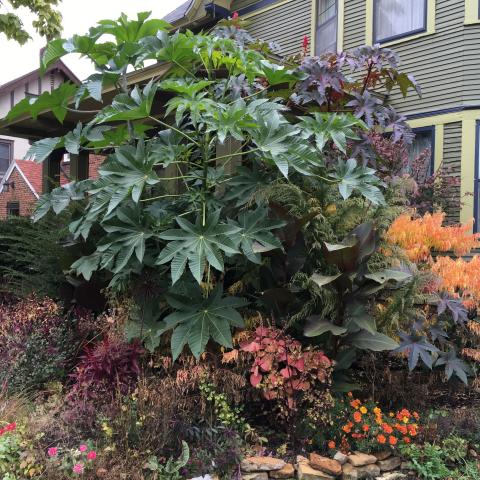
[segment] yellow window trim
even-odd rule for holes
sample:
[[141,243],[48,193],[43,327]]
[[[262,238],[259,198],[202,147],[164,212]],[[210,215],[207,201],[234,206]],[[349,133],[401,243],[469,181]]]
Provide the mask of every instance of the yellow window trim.
[[465,0],[465,24],[476,24],[480,23],[479,12],[479,4],[478,0]]
[[[345,0],[337,0],[337,43],[337,51],[342,51],[344,44],[344,31],[345,9]],[[310,51],[311,55],[315,55],[316,39],[316,26],[318,6],[318,0],[312,0],[311,13],[311,49]]]
[[[433,116],[412,120],[408,122],[412,128],[416,128],[435,125],[435,166],[437,169],[443,159],[444,141],[444,126],[449,123],[462,122],[461,149],[461,174],[460,197],[462,203],[460,211],[460,222],[465,223],[472,219],[474,215],[474,199],[473,195],[474,189],[476,146],[476,123],[480,118],[480,109]],[[441,157],[436,158],[440,153]]]
[[[399,44],[427,36],[435,33],[436,5],[436,0],[427,0],[427,31],[407,36],[388,42],[383,43],[380,45],[387,47]],[[366,0],[366,24],[365,45],[373,45],[373,34],[374,0]]]
[[274,9],[291,2],[295,0],[283,0],[278,2],[277,2],[265,7],[251,12],[244,15],[241,15],[241,18],[245,20],[255,16],[266,12]]

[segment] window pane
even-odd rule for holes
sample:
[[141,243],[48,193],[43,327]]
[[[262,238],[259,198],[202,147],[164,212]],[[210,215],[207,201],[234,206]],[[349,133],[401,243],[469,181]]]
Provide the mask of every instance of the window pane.
[[404,34],[424,29],[426,28],[425,24],[426,4],[425,0],[376,0],[375,5],[375,17],[374,21],[375,29],[375,41],[379,41]]
[[319,0],[318,17],[318,24],[319,26],[336,16],[336,0]]
[[414,141],[409,148],[409,164],[408,168],[409,172],[418,182],[423,183],[432,173],[433,132],[428,131],[426,132],[417,132]]
[[11,154],[11,147],[10,143],[4,143],[0,142],[0,175],[3,175],[7,170],[9,166]]
[[336,0],[319,0],[318,9],[316,40],[315,44],[316,56],[326,52],[335,52],[337,43],[337,13]]

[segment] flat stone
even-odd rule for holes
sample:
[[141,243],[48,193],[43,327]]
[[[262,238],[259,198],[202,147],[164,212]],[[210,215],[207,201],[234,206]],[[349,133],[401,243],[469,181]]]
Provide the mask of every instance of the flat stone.
[[309,459],[301,455],[297,455],[296,460],[296,462],[297,464],[302,463],[309,463]]
[[369,464],[360,467],[356,467],[357,472],[358,476],[358,480],[364,480],[362,479],[369,480],[374,479],[381,474],[380,467],[377,465],[373,464]]
[[268,473],[264,472],[256,472],[254,473],[246,474],[242,475],[242,480],[268,480],[269,476],[268,477]]
[[342,467],[342,480],[358,480],[358,473],[356,467],[355,467],[348,463],[345,463]]
[[406,461],[401,463],[400,468],[403,471],[408,471],[412,470],[412,466],[411,462]]
[[377,463],[383,473],[385,471],[390,471],[398,469],[401,466],[402,462],[401,458],[392,456],[392,457],[382,460]]
[[347,462],[348,458],[349,457],[340,451],[337,451],[334,456],[333,458],[342,465],[343,465]]
[[269,474],[270,478],[279,479],[286,479],[293,478],[295,473],[295,470],[293,465],[289,463],[287,463],[281,470],[273,471],[272,470]]
[[340,463],[336,460],[313,453],[310,453],[310,466],[315,469],[334,476],[339,476],[342,472],[342,467]]
[[392,456],[392,451],[390,450],[382,450],[384,451],[376,452],[373,455],[378,459],[376,460],[382,461]]
[[376,477],[376,480],[402,480],[407,478],[408,477],[404,474],[400,472],[389,472],[391,473],[386,473],[379,477]]
[[241,470],[246,473],[257,472],[267,472],[280,470],[287,464],[283,460],[270,457],[246,457],[241,463]]
[[377,458],[373,455],[366,454],[358,452],[355,453],[355,454],[348,456],[348,462],[354,466],[359,467],[367,465],[374,464],[377,462]]
[[309,464],[301,461],[298,465],[297,476],[298,480],[335,480],[335,477],[321,471],[312,468]]

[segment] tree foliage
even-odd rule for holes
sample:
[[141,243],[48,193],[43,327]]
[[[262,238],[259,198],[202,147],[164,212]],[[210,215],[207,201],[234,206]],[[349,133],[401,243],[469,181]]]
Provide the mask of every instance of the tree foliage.
[[0,0],[0,8],[3,6],[7,13],[0,13],[0,33],[3,33],[8,39],[13,40],[23,45],[31,38],[22,21],[18,14],[12,13],[12,9],[16,10],[22,7],[26,8],[35,15],[35,19],[32,23],[32,26],[39,35],[49,40],[59,37],[62,31],[62,24],[61,26],[62,17],[58,9],[59,0]]

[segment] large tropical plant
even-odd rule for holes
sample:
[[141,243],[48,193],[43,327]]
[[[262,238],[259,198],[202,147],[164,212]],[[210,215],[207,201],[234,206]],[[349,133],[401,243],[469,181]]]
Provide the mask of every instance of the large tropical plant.
[[[59,148],[76,155],[83,150],[107,154],[98,179],[73,182],[42,197],[35,214],[38,219],[51,211],[59,213],[74,201],[82,208],[68,228],[76,241],[97,239],[95,250],[73,263],[72,272],[88,279],[101,269],[111,276],[111,289],[134,288],[146,278],[152,279],[148,293],[140,302],[127,329],[130,336],[141,337],[151,350],[157,347],[164,332],[171,331],[171,350],[176,358],[187,344],[198,358],[211,339],[227,348],[232,346],[231,329],[243,327],[241,309],[262,310],[276,323],[284,322],[296,307],[292,277],[304,271],[309,275],[333,254],[327,247],[324,258],[315,248],[315,240],[304,235],[332,202],[358,198],[371,211],[385,203],[382,182],[368,165],[370,147],[366,133],[369,128],[391,128],[394,142],[412,139],[405,122],[372,90],[416,87],[412,78],[398,72],[395,53],[374,46],[323,58],[290,59],[282,62],[268,52],[268,46],[254,42],[236,18],[223,22],[210,33],[175,32],[162,20],[149,19],[149,13],[140,13],[135,21],[122,16],[117,21],[103,20],[86,35],[50,42],[41,62],[43,70],[69,52],[89,58],[98,70],[78,87],[67,83],[47,94],[20,102],[9,114],[9,118],[50,108],[60,123],[70,111],[91,114],[90,122],[78,125],[64,137],[46,138],[33,144],[28,155],[40,163]],[[129,73],[153,60],[162,64],[162,74],[145,83],[131,84]],[[371,322],[357,323],[357,348],[373,348],[366,335],[374,334]],[[99,102],[98,112],[87,112],[81,108],[86,100]],[[347,67],[357,73],[366,72],[362,80],[352,80],[344,74]],[[103,101],[104,89],[116,90],[112,101]],[[303,199],[295,207],[288,199],[294,194]],[[383,341],[382,348],[395,348],[395,342]],[[344,249],[357,249],[353,243]]]

